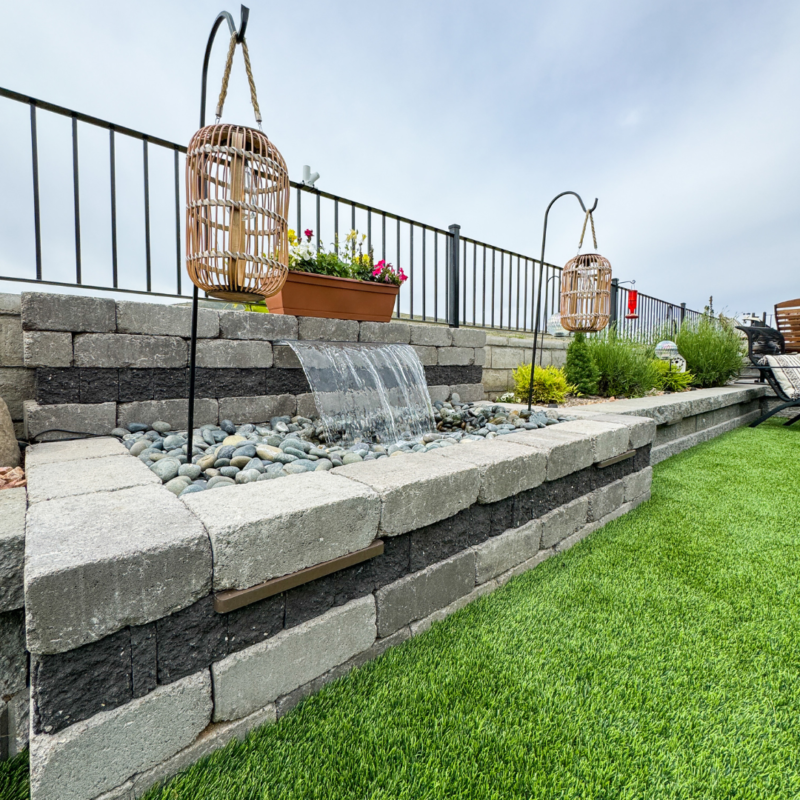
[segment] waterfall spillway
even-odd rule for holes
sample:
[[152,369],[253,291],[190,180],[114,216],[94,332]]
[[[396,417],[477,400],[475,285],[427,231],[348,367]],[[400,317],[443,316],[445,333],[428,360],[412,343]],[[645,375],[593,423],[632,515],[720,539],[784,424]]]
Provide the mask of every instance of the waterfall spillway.
[[313,341],[288,341],[299,360],[310,384],[328,441],[341,441],[345,444],[364,442],[394,443],[402,439],[415,438],[433,430],[433,411],[423,368],[415,351],[410,345],[392,344],[341,343]]

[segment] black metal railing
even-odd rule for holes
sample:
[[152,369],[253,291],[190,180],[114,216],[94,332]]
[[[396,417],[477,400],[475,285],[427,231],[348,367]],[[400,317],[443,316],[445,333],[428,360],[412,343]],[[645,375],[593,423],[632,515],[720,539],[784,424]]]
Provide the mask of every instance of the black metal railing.
[[[29,107],[33,238],[33,259],[0,253],[1,280],[188,299],[192,286],[183,278],[182,221],[184,207],[181,176],[187,147],[0,87],[0,97]],[[539,260],[462,235],[458,225],[440,228],[291,181],[293,205],[292,218],[299,234],[311,227],[316,250],[334,248],[352,229],[365,237],[364,249],[404,270],[409,279],[398,296],[396,317],[522,332],[534,330]],[[60,205],[57,215],[45,213],[42,207],[41,112],[68,118],[71,124],[71,214]],[[619,328],[636,336],[672,320],[701,315],[684,307],[639,294],[641,312],[637,321],[625,320],[627,289],[618,286],[612,304]],[[92,128],[108,133],[106,189],[81,196],[80,140]],[[545,331],[548,317],[557,311],[561,267],[544,264],[540,329]],[[141,198],[138,212],[131,205],[136,179],[132,177],[133,152],[120,159],[120,148],[141,147]],[[0,170],[19,168],[24,161],[18,136],[10,139],[3,151],[9,163],[0,163]],[[51,268],[43,248],[43,231],[56,230],[62,244]],[[105,157],[100,147],[90,151],[95,175]],[[123,245],[119,240],[141,227],[141,243]],[[66,268],[66,239],[72,239],[74,270]],[[126,178],[125,211],[121,211],[120,180]],[[94,256],[89,270],[87,252],[89,243]],[[90,211],[96,222],[87,226],[84,221]],[[27,213],[25,202],[16,214]]]

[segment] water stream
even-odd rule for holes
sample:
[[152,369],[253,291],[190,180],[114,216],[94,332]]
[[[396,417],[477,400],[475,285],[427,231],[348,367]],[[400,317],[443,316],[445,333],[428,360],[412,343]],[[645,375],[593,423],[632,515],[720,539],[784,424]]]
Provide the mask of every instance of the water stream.
[[423,368],[415,351],[410,345],[324,342],[318,341],[286,341],[298,357],[312,389],[328,442],[339,441],[348,446],[359,442],[389,444],[410,438],[418,438],[434,429],[433,411]]

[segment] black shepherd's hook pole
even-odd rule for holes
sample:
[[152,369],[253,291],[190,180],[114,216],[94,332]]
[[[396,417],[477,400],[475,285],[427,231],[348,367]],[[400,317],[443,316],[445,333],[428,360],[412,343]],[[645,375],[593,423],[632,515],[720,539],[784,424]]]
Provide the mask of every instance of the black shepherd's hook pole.
[[[249,17],[249,9],[242,4],[241,9],[240,25],[237,31],[232,15],[226,11],[220,12],[214,22],[208,39],[203,62],[201,92],[200,115],[200,128],[205,127],[205,119],[208,65],[213,44],[216,34],[222,22],[227,21],[231,36],[236,35],[239,43],[243,41]],[[195,284],[193,292],[190,355],[189,391],[187,443],[187,458],[190,463],[192,458],[193,444],[194,406],[197,330],[198,314],[198,288]]]
[[[570,191],[566,191],[561,193],[551,200],[545,212],[543,230],[539,278],[536,305],[536,312],[532,353],[531,374],[528,401],[528,410],[530,411],[532,407],[532,401],[535,366],[535,360],[538,341],[538,334],[540,321],[541,307],[541,301],[547,228],[549,212],[554,203],[560,198],[567,195],[572,195],[576,197],[581,206],[582,210],[586,213],[587,209],[581,197],[576,192]],[[596,208],[599,201],[595,197],[594,205],[588,211],[593,212]]]

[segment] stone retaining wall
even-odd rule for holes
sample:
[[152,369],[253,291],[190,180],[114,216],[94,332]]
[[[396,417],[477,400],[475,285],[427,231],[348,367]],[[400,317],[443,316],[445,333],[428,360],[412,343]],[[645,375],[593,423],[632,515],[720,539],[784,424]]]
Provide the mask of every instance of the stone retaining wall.
[[[31,797],[89,800],[134,797],[225,742],[284,714],[306,695],[565,548],[650,497],[650,448],[656,426],[651,419],[628,416],[609,421],[587,418],[478,443],[239,486],[178,498],[153,482],[152,473],[113,438],[49,443],[29,447],[24,589],[31,709]],[[383,543],[382,554],[224,614],[214,610],[216,594],[246,588],[367,547],[376,540]]]
[[[532,337],[500,336],[489,333],[486,338],[485,357],[482,378],[486,399],[495,400],[501,395],[514,389],[513,370],[520,365],[530,363],[533,341]],[[563,367],[566,360],[566,350],[571,338],[545,335],[539,338],[537,345],[537,365]]]
[[[187,425],[188,370],[191,307],[116,301],[106,298],[34,293],[18,295],[0,295],[0,395],[8,404],[19,435],[29,439],[51,428],[101,434],[132,421],[148,423],[162,419],[178,429]],[[272,343],[291,339],[412,344],[421,360],[432,399],[446,401],[454,391],[466,402],[483,399],[482,374],[486,334],[482,331],[398,322],[375,323],[200,308],[198,328],[195,421],[199,425],[226,419],[243,423],[285,414],[315,415],[315,405],[304,373],[291,348]],[[46,434],[42,439],[61,438],[67,434]]]

